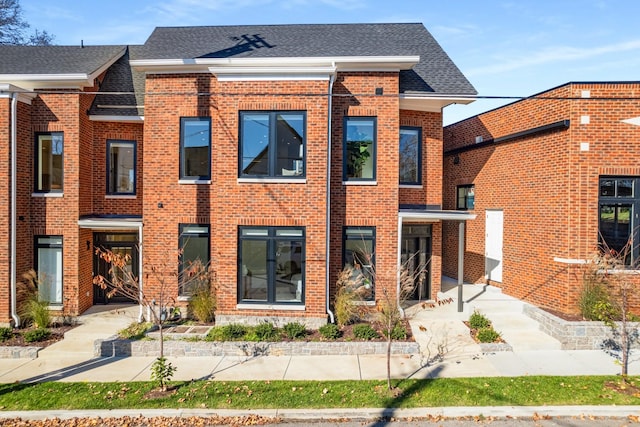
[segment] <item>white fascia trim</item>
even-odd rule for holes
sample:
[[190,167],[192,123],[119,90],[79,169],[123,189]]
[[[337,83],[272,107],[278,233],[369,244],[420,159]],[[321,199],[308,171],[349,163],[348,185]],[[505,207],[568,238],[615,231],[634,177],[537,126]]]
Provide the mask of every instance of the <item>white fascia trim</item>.
[[19,102],[30,105],[33,99],[37,97],[37,94],[29,90],[7,83],[0,83],[0,98],[11,98],[12,93],[17,93]]
[[308,81],[312,80],[317,81],[329,81],[330,75],[297,74],[215,74],[218,81],[222,82],[243,81],[291,81],[293,80]]
[[442,95],[434,94],[400,94],[400,109],[433,112],[440,112],[445,107],[452,104],[463,104],[465,105],[475,101],[475,98],[470,96]]
[[239,68],[243,74],[254,68],[271,68],[275,67],[289,69],[302,68],[309,69],[315,67],[335,67],[339,70],[392,70],[396,71],[411,68],[419,62],[420,56],[339,56],[335,57],[280,57],[258,58],[207,58],[185,59],[156,59],[134,60],[130,61],[131,66],[142,71],[155,73],[180,72],[201,72],[210,68]]
[[476,219],[476,214],[464,213],[457,211],[429,211],[425,212],[399,212],[399,216],[404,222],[408,221],[427,220],[447,220],[464,221]]
[[137,229],[142,227],[142,220],[112,220],[90,219],[82,219],[77,221],[80,228],[99,229],[115,229],[130,230]]
[[134,123],[139,123],[144,121],[144,116],[127,116],[105,115],[90,115],[89,118],[90,121],[103,122],[113,122]]

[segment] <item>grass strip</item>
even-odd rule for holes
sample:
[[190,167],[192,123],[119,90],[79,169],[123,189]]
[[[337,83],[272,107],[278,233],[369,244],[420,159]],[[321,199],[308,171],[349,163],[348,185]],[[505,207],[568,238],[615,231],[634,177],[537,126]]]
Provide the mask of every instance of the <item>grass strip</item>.
[[0,410],[15,410],[162,408],[262,409],[273,408],[399,408],[455,406],[485,406],[592,405],[640,405],[640,377],[630,377],[628,384],[623,384],[618,376],[527,376],[521,377],[415,379],[396,380],[394,391],[387,390],[385,381],[209,381],[173,382],[168,393],[159,395],[154,384],[149,382],[107,383],[76,383],[54,382],[31,384],[16,383],[0,385]]

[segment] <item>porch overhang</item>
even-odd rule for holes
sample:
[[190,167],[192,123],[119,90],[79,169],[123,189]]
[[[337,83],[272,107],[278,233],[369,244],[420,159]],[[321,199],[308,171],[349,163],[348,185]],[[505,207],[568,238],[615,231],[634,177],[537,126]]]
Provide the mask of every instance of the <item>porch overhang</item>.
[[403,223],[414,222],[429,222],[452,221],[462,221],[473,220],[476,218],[476,214],[470,213],[466,211],[436,210],[424,209],[426,210],[416,209],[399,209],[399,217]]
[[80,228],[84,228],[100,230],[137,230],[142,228],[142,218],[138,216],[116,217],[90,216],[83,217],[78,220],[78,225]]

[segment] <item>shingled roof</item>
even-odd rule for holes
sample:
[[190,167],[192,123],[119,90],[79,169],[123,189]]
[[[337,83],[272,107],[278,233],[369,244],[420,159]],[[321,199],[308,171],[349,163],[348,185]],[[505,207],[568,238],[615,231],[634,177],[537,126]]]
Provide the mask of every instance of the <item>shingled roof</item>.
[[92,74],[111,61],[122,55],[126,46],[117,45],[99,46],[24,46],[0,45],[0,81],[3,75],[68,74]]
[[[475,95],[476,91],[425,27],[418,23],[399,23],[395,24],[310,24],[288,25],[231,26],[173,27],[157,27],[133,59],[167,59],[312,57],[365,56],[400,56],[419,55],[421,61],[411,70],[401,72],[400,91],[404,93],[421,92],[440,94]],[[246,49],[247,39],[254,40],[254,48]]]

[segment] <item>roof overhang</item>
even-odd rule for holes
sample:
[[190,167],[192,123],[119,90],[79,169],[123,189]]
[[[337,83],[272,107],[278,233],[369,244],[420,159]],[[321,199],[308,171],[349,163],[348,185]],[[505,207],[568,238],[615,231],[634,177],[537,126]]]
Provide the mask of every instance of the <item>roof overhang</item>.
[[451,221],[462,221],[473,220],[476,218],[476,214],[470,213],[466,211],[435,210],[434,210],[399,210],[399,216],[403,223],[412,222],[428,222]]
[[18,101],[22,102],[26,104],[31,104],[31,102],[37,95],[37,94],[29,90],[13,85],[9,83],[0,83],[0,98],[8,98],[12,96],[12,94],[18,94]]
[[240,74],[249,75],[294,75],[298,74],[325,75],[333,74],[337,71],[397,71],[410,69],[419,62],[420,56],[339,56],[337,57],[279,57],[257,58],[205,58],[183,59],[147,59],[130,61],[131,66],[137,70],[152,74],[181,73],[213,73],[217,75],[236,75]]
[[113,57],[91,73],[63,73],[41,74],[0,74],[0,82],[6,82],[29,90],[40,89],[75,89],[80,90],[86,87],[91,87],[95,85],[95,80],[120,58],[125,52],[125,48],[121,52]]
[[95,229],[112,230],[135,230],[140,228],[143,226],[142,219],[139,217],[108,218],[102,217],[86,217],[78,220],[78,226],[81,228]]
[[429,112],[441,112],[444,107],[453,104],[468,104],[476,100],[474,97],[466,95],[440,95],[428,93],[421,94],[413,93],[400,94],[400,109]]
[[111,122],[134,123],[140,123],[144,122],[144,116],[128,116],[106,115],[90,115],[88,120],[99,122]]

